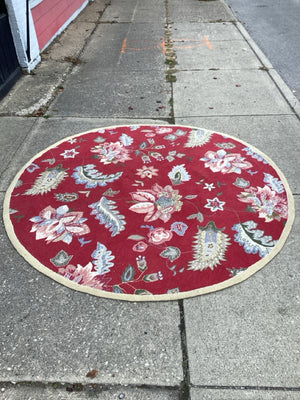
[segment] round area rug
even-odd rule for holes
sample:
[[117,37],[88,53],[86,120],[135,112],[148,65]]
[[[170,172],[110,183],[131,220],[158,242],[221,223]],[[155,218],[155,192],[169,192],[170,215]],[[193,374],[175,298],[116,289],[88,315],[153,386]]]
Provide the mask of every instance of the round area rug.
[[261,268],[277,254],[285,242],[294,218],[294,207],[291,192],[283,175],[269,158],[253,147],[231,136],[197,128],[168,125],[164,126],[119,126],[97,129],[64,139],[35,156],[16,176],[6,195],[4,207],[4,221],[9,237],[20,254],[33,266],[53,279],[71,288],[103,297],[137,301],[166,300],[185,298],[222,289],[242,281]]

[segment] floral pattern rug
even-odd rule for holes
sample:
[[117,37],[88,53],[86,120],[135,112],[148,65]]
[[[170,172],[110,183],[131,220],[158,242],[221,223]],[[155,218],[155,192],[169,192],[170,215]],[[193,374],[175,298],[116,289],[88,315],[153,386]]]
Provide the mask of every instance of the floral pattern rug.
[[5,226],[12,242],[21,255],[34,267],[59,282],[74,289],[105,297],[137,301],[180,299],[219,290],[242,281],[261,268],[276,255],[283,245],[291,228],[294,216],[293,198],[285,178],[271,160],[257,149],[231,136],[203,129],[183,126],[120,126],[97,129],[67,138],[38,154],[16,176],[6,195],[4,207]]

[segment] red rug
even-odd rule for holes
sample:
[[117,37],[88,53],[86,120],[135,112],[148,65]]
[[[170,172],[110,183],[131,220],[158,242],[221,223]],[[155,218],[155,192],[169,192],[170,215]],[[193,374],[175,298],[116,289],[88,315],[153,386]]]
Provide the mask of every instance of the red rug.
[[119,126],[93,130],[67,138],[40,153],[19,172],[10,187],[5,198],[4,215],[6,229],[13,244],[28,262],[42,272],[68,287],[100,296],[128,300],[166,300],[183,298],[219,290],[242,281],[261,268],[276,255],[283,245],[291,228],[294,215],[294,207],[291,192],[283,175],[269,158],[253,147],[233,137],[203,129],[180,126]]

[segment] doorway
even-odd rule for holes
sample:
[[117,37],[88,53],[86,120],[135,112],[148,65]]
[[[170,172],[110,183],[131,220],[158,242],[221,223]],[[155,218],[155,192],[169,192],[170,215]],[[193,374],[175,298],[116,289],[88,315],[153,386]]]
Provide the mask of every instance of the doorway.
[[8,17],[8,15],[4,0],[0,0],[0,100],[7,93],[19,77],[21,74],[21,69],[17,58]]

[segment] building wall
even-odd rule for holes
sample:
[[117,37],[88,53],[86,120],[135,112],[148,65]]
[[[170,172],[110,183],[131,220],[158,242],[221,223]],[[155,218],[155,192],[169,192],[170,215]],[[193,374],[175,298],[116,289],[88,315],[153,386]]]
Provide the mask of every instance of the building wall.
[[[87,5],[89,0],[29,0],[29,17],[27,20],[26,11],[26,4],[27,0],[5,0],[7,10],[12,33],[17,55],[20,66],[29,72],[34,69],[41,59],[40,54],[51,42],[54,38],[62,32],[69,24],[83,9]],[[29,19],[29,36],[30,58],[27,54],[28,46],[27,40],[28,36],[27,23]]]
[[32,14],[40,50],[43,50],[64,27],[66,23],[69,24],[87,3],[87,0],[42,0],[39,4],[32,8]]
[[39,48],[34,25],[31,13],[29,13],[29,29],[30,35],[29,39],[30,43],[30,57],[27,56],[27,50],[28,46],[27,39],[27,27],[26,4],[26,0],[5,0],[6,6],[8,13],[9,21],[15,46],[18,59],[20,66],[25,69],[29,72],[35,67],[40,60],[40,55]]

